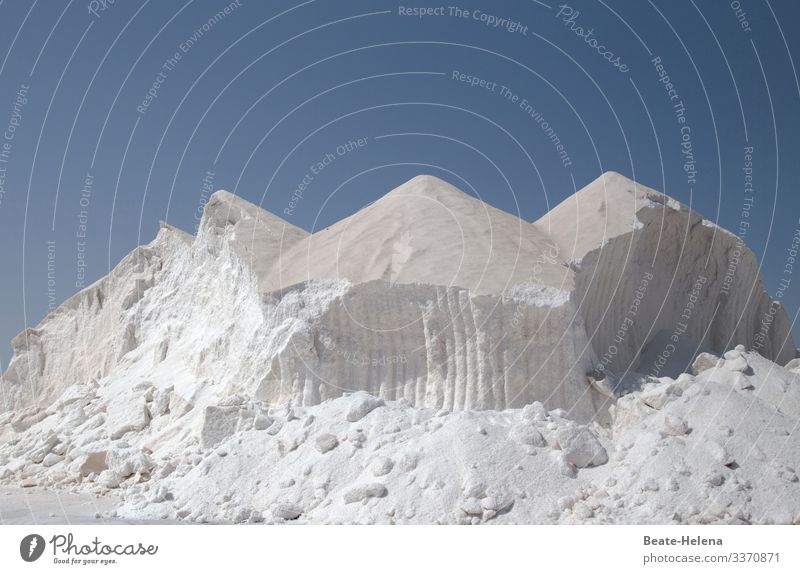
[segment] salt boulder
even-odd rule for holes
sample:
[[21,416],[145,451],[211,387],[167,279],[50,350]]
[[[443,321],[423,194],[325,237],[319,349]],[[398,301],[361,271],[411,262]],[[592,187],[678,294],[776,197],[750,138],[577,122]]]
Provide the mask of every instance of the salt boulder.
[[58,436],[53,432],[51,431],[37,442],[36,446],[32,449],[28,455],[29,460],[35,463],[42,463],[45,458],[59,442]]
[[482,516],[484,510],[479,499],[471,497],[461,503],[460,508],[465,514],[469,515],[473,515]]
[[726,355],[726,357],[731,355],[731,358],[726,358],[724,362],[724,367],[730,371],[739,372],[747,372],[749,369],[749,364],[743,355],[737,351],[729,351]]
[[13,431],[20,433],[24,432],[37,423],[45,419],[48,415],[47,411],[36,406],[32,406],[24,409],[11,419],[10,425]]
[[68,387],[63,393],[50,407],[53,412],[64,410],[67,406],[75,404],[82,406],[86,406],[96,395],[96,387],[85,384],[79,384]]
[[523,445],[538,447],[544,447],[547,443],[541,432],[534,426],[530,424],[520,424],[513,427],[510,433],[510,437],[515,441]]
[[303,510],[299,505],[292,503],[279,503],[272,507],[272,513],[275,518],[283,520],[294,520],[302,516]]
[[109,470],[103,470],[97,479],[98,484],[108,489],[118,488],[120,484],[120,479],[116,472]]
[[120,438],[128,432],[140,431],[149,425],[150,417],[146,400],[144,396],[133,397],[129,396],[122,396],[109,404],[107,412],[106,427],[109,433],[109,437],[113,440]]
[[168,387],[154,390],[153,403],[150,407],[152,417],[157,417],[165,415],[169,413],[171,395],[174,389],[173,385]]
[[344,493],[344,501],[349,504],[371,498],[381,498],[386,496],[388,491],[385,485],[378,483],[371,483],[354,486]]
[[608,460],[607,452],[596,436],[587,426],[570,425],[556,430],[556,438],[564,456],[565,461],[579,468],[604,465]]
[[710,353],[700,353],[691,365],[691,373],[696,376],[709,369],[716,367],[720,358]]
[[377,477],[388,475],[392,470],[394,466],[394,463],[391,458],[384,456],[377,456],[370,464],[370,469],[373,475]]
[[107,461],[107,451],[95,451],[84,455],[79,467],[80,476],[88,476],[91,474],[99,474],[103,471],[108,468]]
[[473,472],[470,472],[464,479],[462,483],[462,492],[466,498],[475,498],[480,499],[486,496],[487,488],[487,484],[480,476]]
[[146,453],[134,448],[121,448],[109,450],[106,458],[109,469],[122,479],[134,474],[149,475],[155,466],[154,462]]
[[324,433],[317,436],[315,440],[315,445],[317,449],[322,453],[326,453],[332,450],[338,446],[338,439],[333,435],[329,433]]
[[235,433],[238,427],[240,418],[240,408],[236,406],[209,406],[204,409],[200,424],[200,433],[199,431],[200,444],[202,448],[213,448]]
[[383,400],[363,392],[357,392],[351,398],[351,402],[346,414],[346,420],[350,422],[355,422],[359,421],[375,409],[384,405]]
[[710,458],[720,465],[727,466],[734,463],[734,459],[728,451],[725,446],[716,441],[711,440],[705,443],[704,447]]
[[529,421],[543,421],[547,419],[548,414],[546,409],[542,403],[538,401],[534,401],[534,402],[523,407],[521,414],[522,418]]
[[681,436],[687,434],[690,429],[688,423],[682,418],[668,413],[662,420],[662,434],[669,436]]
[[63,461],[64,457],[51,452],[44,457],[42,464],[45,467],[51,467]]
[[639,398],[642,402],[654,409],[659,410],[663,408],[669,402],[681,396],[682,392],[681,387],[673,382],[662,382],[654,385],[640,393]]
[[194,405],[187,399],[175,392],[171,392],[169,395],[169,404],[168,409],[170,414],[175,418],[179,418],[192,410]]
[[253,423],[253,429],[259,431],[268,429],[273,423],[273,420],[265,413],[259,413],[255,415]]
[[800,368],[800,358],[795,358],[787,362],[784,368],[788,370],[797,372]]
[[65,430],[73,430],[85,423],[87,419],[85,408],[79,405],[75,405],[67,408],[62,414],[61,421],[61,427]]

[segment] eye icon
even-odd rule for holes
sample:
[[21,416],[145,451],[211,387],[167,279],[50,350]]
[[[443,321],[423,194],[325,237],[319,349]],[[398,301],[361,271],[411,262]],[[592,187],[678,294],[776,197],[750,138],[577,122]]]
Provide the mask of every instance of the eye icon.
[[20,554],[23,560],[27,562],[33,562],[40,558],[45,549],[45,541],[43,537],[37,534],[29,534],[23,538],[20,544]]

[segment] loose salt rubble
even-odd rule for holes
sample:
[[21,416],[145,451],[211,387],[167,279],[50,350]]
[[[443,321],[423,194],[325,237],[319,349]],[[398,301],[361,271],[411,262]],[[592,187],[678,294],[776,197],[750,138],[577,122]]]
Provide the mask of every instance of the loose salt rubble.
[[714,368],[719,364],[720,358],[710,353],[704,352],[699,354],[692,364],[691,369],[691,374],[698,375],[704,371]]
[[385,497],[388,493],[386,486],[380,483],[368,483],[370,484],[358,485],[353,487],[344,494],[344,499],[345,503],[350,503],[359,502],[369,498],[378,498]]
[[81,476],[88,476],[92,474],[99,474],[108,468],[107,463],[107,455],[106,451],[99,451],[86,454],[80,464],[79,470]]
[[332,450],[338,446],[338,439],[333,435],[328,433],[324,433],[317,436],[315,440],[317,449],[322,453],[328,452]]
[[303,514],[302,508],[297,505],[290,503],[278,503],[272,509],[272,513],[276,518],[284,520],[295,520]]
[[384,404],[382,400],[363,392],[355,393],[345,418],[350,422],[358,422],[370,412]]
[[567,426],[559,429],[555,434],[558,444],[564,455],[566,462],[578,468],[583,468],[605,464],[608,460],[607,452],[595,435],[587,427],[573,426]]
[[145,396],[136,397],[122,396],[112,401],[108,407],[106,423],[109,430],[109,436],[112,440],[119,438],[132,431],[140,431],[146,427],[149,423],[150,417]]
[[[47,485],[51,488],[73,488],[99,494],[114,491],[123,502],[116,511],[119,518],[200,522],[419,523],[783,523],[800,521],[800,447],[789,439],[800,417],[800,389],[790,383],[797,375],[753,354],[738,350],[698,374],[654,380],[616,400],[610,425],[578,424],[562,409],[549,410],[537,401],[520,410],[465,412],[413,408],[403,401],[386,401],[363,392],[328,400],[309,408],[286,404],[273,407],[234,395],[220,399],[210,395],[185,408],[171,398],[181,396],[171,385],[131,385],[129,405],[144,404],[153,417],[138,431],[135,424],[119,439],[106,419],[115,394],[94,392],[94,387],[69,388],[43,418],[31,411],[25,416],[37,421],[0,444],[0,483],[7,485]],[[84,411],[74,427],[54,430],[78,408]],[[726,364],[741,357],[747,364],[747,374]],[[749,381],[756,390],[743,390],[740,380]],[[764,420],[771,421],[765,436]]]

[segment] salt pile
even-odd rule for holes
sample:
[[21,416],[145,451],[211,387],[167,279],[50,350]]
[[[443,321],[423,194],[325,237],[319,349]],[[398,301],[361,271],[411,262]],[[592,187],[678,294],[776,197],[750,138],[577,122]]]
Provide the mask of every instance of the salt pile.
[[[766,335],[759,322],[775,303],[764,293],[754,256],[745,250],[730,282],[728,258],[737,240],[676,201],[610,172],[532,224],[496,210],[433,177],[419,176],[342,222],[311,235],[224,191],[213,195],[196,238],[164,224],[155,241],[129,254],[109,276],[71,298],[39,325],[14,338],[15,356],[0,382],[0,484],[119,494],[123,503],[112,514],[120,518],[221,522],[387,523],[800,523],[799,445],[793,437],[800,419],[800,389],[788,319],[780,307]],[[675,330],[692,299],[698,300],[677,336]]]

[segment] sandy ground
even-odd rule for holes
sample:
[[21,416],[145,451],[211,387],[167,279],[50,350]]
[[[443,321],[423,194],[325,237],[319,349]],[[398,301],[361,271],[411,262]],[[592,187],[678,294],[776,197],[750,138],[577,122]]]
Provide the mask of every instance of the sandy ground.
[[135,524],[141,522],[126,520],[105,518],[101,516],[115,507],[118,502],[113,494],[99,498],[89,494],[80,494],[31,488],[0,488],[0,524]]

